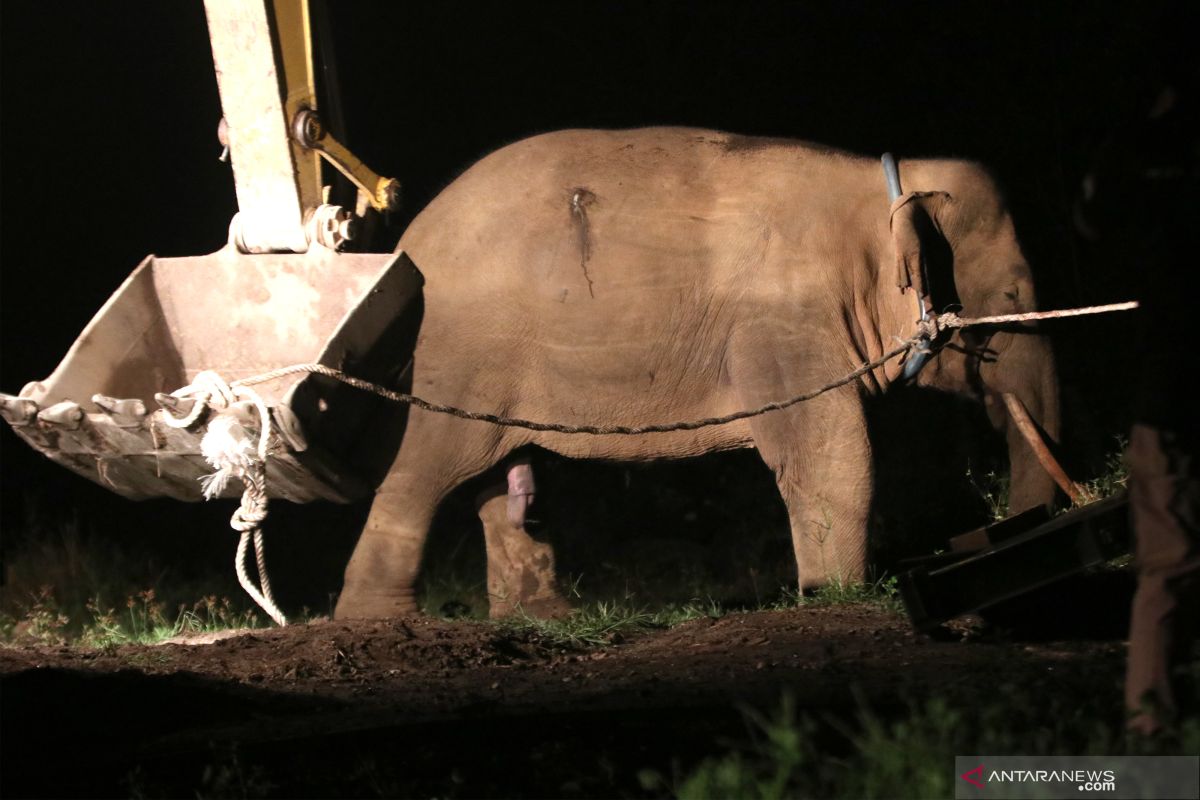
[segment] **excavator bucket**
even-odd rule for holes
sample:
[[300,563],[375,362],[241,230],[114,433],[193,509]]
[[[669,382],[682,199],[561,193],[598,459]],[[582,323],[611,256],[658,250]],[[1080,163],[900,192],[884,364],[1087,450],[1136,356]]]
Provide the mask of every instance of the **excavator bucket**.
[[[339,254],[317,246],[305,254],[243,255],[230,246],[210,256],[162,259],[148,256],[88,324],[49,378],[26,385],[18,396],[0,395],[0,413],[19,436],[47,457],[125,497],[140,499],[163,496],[192,501],[202,499],[200,478],[213,471],[199,451],[206,418],[186,429],[169,426],[156,398],[190,384],[201,371],[214,371],[228,383],[294,364],[319,363],[391,387],[402,386],[420,313],[421,276],[404,254]],[[254,386],[270,411],[273,432],[266,478],[268,496],[299,502],[318,500],[349,502],[370,492],[398,446],[405,416],[400,407],[324,376],[301,372]],[[234,481],[223,496],[237,496],[241,487]]]

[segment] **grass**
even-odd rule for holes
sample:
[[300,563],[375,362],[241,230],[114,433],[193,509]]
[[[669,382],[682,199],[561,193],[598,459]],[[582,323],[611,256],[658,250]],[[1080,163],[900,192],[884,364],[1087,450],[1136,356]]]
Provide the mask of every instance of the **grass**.
[[88,647],[108,648],[123,644],[149,644],[190,632],[210,632],[263,625],[258,613],[251,610],[248,598],[228,599],[229,575],[203,581],[182,578],[143,553],[90,533],[75,517],[54,519],[51,515],[32,513],[24,528],[6,542],[3,585],[0,589],[0,643],[76,644]]
[[557,619],[540,619],[521,613],[496,621],[497,626],[512,632],[532,632],[556,644],[569,647],[600,647],[618,643],[628,636],[646,631],[667,629],[700,618],[718,619],[732,613],[762,611],[781,611],[801,607],[825,607],[839,605],[870,604],[898,614],[902,611],[896,578],[892,577],[868,583],[833,582],[806,596],[791,587],[780,588],[778,599],[748,607],[723,604],[711,598],[695,599],[679,604],[668,604],[656,609],[634,605],[629,594],[621,601],[596,601],[578,607],[565,617]]
[[119,609],[103,603],[98,596],[87,600],[85,615],[71,615],[60,610],[52,589],[45,587],[33,596],[23,613],[0,615],[0,639],[11,644],[33,643],[63,645],[70,644],[106,650],[124,644],[153,644],[187,633],[204,633],[228,630],[262,627],[264,623],[256,612],[239,607],[229,599],[210,595],[188,605],[181,605],[172,614],[151,588],[128,597]]
[[1061,684],[1048,678],[1038,685],[1005,686],[991,694],[1004,700],[986,700],[936,695],[921,701],[910,700],[899,713],[884,714],[871,709],[861,699],[857,713],[848,718],[799,714],[790,695],[786,694],[771,715],[744,708],[751,740],[706,760],[671,780],[652,770],[638,776],[646,791],[666,791],[682,800],[715,797],[732,797],[771,800],[788,797],[830,797],[885,798],[900,796],[933,798],[954,796],[953,755],[971,753],[1079,756],[1084,755],[1176,755],[1200,753],[1200,719],[1192,715],[1152,739],[1127,734],[1113,713],[1120,691],[1096,692],[1096,687]]
[[870,604],[895,613],[903,613],[903,605],[899,595],[898,577],[890,576],[863,583],[835,580],[806,595],[792,588],[784,588],[781,598],[769,607],[775,609],[784,609],[794,607],[822,607],[855,604]]
[[975,473],[972,469],[968,468],[966,476],[968,483],[973,487],[988,509],[989,521],[996,522],[1004,519],[1009,515],[1011,482],[1009,473],[999,473],[993,470],[980,474]]
[[[1124,453],[1128,443],[1124,436],[1116,436],[1115,449],[1106,454],[1096,472],[1096,477],[1077,483],[1081,494],[1080,500],[1073,507],[1084,506],[1116,495],[1126,490],[1129,478],[1129,472]],[[968,468],[966,478],[987,508],[991,523],[1003,520],[1009,515],[1011,482],[1009,473],[992,471],[980,474]]]
[[532,632],[558,645],[570,647],[600,647],[618,643],[631,634],[658,629],[666,629],[688,621],[703,618],[718,618],[729,613],[716,602],[696,600],[685,604],[669,605],[654,611],[617,602],[601,602],[590,603],[574,610],[565,617],[557,619],[539,619],[520,612],[495,622],[501,629],[511,632]]
[[418,606],[425,615],[445,619],[486,619],[488,615],[488,598],[484,581],[464,579],[459,573],[447,570],[437,570],[435,574],[422,575],[418,589]]
[[1124,455],[1128,441],[1123,437],[1116,437],[1116,450],[1105,456],[1099,475],[1092,479],[1078,484],[1081,490],[1081,500],[1077,505],[1081,506],[1111,497],[1127,489],[1130,474]]
[[[34,527],[25,545],[6,560],[6,584],[0,591],[0,641],[14,643],[75,644],[88,647],[109,648],[125,644],[151,644],[186,633],[199,633],[260,626],[265,623],[244,598],[235,601],[214,592],[197,592],[196,584],[173,584],[164,571],[109,542],[87,534],[75,520],[53,526]],[[628,587],[619,599],[592,600],[560,620],[541,620],[520,614],[499,623],[512,629],[532,630],[549,640],[573,647],[601,647],[637,632],[669,628],[701,617],[718,618],[734,611],[758,611],[864,602],[898,610],[894,579],[866,584],[834,582],[807,596],[787,588],[763,595],[756,580],[753,604],[696,597],[688,601],[650,606],[637,602]],[[486,618],[488,606],[483,581],[464,579],[458,571],[444,567],[422,577],[420,605],[426,614],[448,618]],[[578,579],[567,593],[579,599]]]
[[205,597],[189,606],[180,607],[174,617],[167,614],[165,605],[156,601],[152,588],[127,599],[125,610],[106,609],[94,602],[90,607],[93,617],[91,623],[85,626],[80,641],[87,646],[108,648],[124,644],[153,644],[187,633],[208,633],[220,631],[262,627],[264,623],[256,612],[237,608],[229,598]]

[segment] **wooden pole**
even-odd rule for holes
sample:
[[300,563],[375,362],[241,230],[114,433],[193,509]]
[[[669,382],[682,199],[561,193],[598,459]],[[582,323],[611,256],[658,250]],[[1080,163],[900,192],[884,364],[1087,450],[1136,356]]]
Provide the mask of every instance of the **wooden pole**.
[[1033,451],[1041,465],[1056,483],[1068,496],[1074,504],[1079,504],[1083,498],[1083,494],[1079,486],[1069,478],[1060,464],[1050,452],[1037,427],[1020,398],[1011,393],[1003,393],[1003,398],[1010,416]]

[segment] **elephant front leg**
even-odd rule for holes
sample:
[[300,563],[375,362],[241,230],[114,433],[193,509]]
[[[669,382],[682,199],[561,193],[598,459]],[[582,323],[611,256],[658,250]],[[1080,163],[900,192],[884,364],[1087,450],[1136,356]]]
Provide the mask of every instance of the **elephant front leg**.
[[[857,385],[851,383],[780,411],[769,412],[749,420],[752,441],[773,473],[788,511],[800,590],[810,590],[830,583],[863,581],[867,573],[869,509],[873,494],[872,454],[862,400]],[[727,366],[739,406],[749,408],[799,395],[848,372],[830,360],[826,345],[828,338],[815,317],[811,327],[801,334],[772,325],[770,320],[745,329],[732,341]]]
[[499,618],[520,611],[535,617],[548,618],[566,615],[571,607],[558,591],[553,550],[548,543],[536,540],[525,530],[526,511],[533,498],[532,470],[528,462],[520,461],[510,466],[507,486],[500,484],[490,487],[478,496],[478,514],[483,525],[487,558],[487,585],[491,618]]
[[[804,591],[835,583],[859,583],[866,579],[868,551],[867,532],[873,481],[871,451],[862,404],[855,388],[849,385],[784,411],[769,413],[752,421],[751,429],[756,447],[772,471],[788,511],[800,589]],[[779,386],[774,396],[787,396],[785,387]]]
[[799,588],[804,591],[832,584],[861,583],[866,579],[868,554],[867,533],[873,482],[871,452],[861,405],[855,390],[842,390],[842,396],[828,396],[811,401],[813,407],[792,414],[794,418],[780,427],[792,430],[789,439],[772,441],[768,448],[780,491],[787,506],[797,566]]

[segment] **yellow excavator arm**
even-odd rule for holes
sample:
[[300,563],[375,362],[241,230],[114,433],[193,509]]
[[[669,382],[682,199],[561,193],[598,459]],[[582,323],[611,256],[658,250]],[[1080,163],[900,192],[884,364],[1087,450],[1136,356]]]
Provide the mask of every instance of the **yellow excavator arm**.
[[[312,40],[307,0],[204,0],[223,115],[220,135],[232,158],[239,210],[230,227],[230,243],[243,253],[306,252],[312,244],[337,249],[354,235],[356,215],[368,205],[381,212],[397,206],[400,184],[373,172],[328,132],[319,115],[314,80]],[[325,204],[320,165],[322,156],[351,180],[360,191],[359,209],[351,210]]]
[[[187,390],[202,375],[235,381],[294,364],[319,363],[387,384],[408,355],[396,332],[420,291],[422,277],[403,254],[338,253],[366,208],[389,209],[397,202],[398,183],[373,173],[327,132],[318,115],[307,0],[204,0],[224,119],[218,131],[231,156],[239,211],[231,222],[228,244],[215,254],[182,258],[147,257],[93,318],[49,377],[26,384],[17,396],[0,394],[0,415],[22,439],[52,460],[126,497],[201,500],[201,479],[213,472],[200,444],[215,421],[239,419],[252,430],[270,429],[266,479],[267,494],[300,502],[322,499],[345,502],[365,495],[380,476],[378,470],[396,443],[379,434],[394,413],[359,392],[343,390],[326,379],[299,372],[260,386],[258,393],[272,423],[267,427],[239,401],[200,410]],[[347,175],[360,188],[356,210],[327,204],[321,178],[322,157]]]

